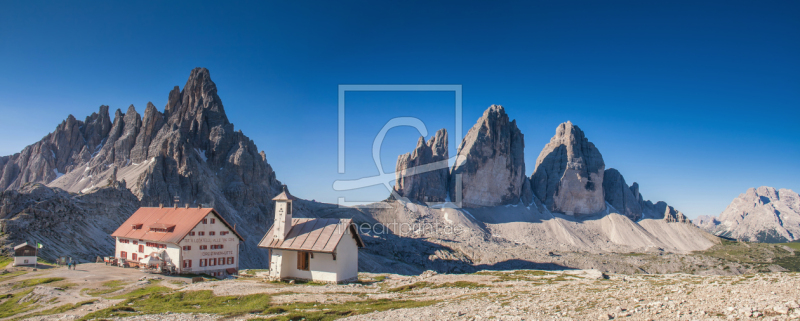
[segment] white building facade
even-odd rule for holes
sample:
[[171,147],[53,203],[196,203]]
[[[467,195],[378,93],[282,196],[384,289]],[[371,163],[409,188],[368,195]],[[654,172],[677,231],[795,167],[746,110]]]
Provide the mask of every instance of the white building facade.
[[211,276],[222,277],[238,273],[239,257],[240,235],[212,209],[192,208],[141,208],[111,235],[116,239],[115,257],[125,259],[130,265],[168,268],[180,273],[206,274]]

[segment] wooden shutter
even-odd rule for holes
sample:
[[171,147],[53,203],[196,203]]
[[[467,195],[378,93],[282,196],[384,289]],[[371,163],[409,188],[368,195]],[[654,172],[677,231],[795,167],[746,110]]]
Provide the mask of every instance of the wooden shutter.
[[300,251],[296,254],[298,255],[297,268],[299,270],[309,271],[309,252],[301,251]]

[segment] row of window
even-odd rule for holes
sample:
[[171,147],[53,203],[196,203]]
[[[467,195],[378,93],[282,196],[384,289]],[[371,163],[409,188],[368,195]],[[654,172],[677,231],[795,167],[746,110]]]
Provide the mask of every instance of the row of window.
[[[202,224],[208,224],[208,219],[203,219],[202,222]],[[215,219],[213,218],[210,219],[210,224],[215,224]]]
[[220,258],[200,259],[199,262],[201,267],[208,266],[225,265],[229,265],[234,264],[234,257],[222,257],[224,258]]
[[126,239],[120,239],[119,241],[120,243],[124,243],[126,244],[130,243],[130,241]]
[[[131,253],[131,260],[135,261],[139,259],[140,258],[147,258],[148,256],[149,255],[145,255],[141,257],[136,253]],[[128,257],[128,253],[125,251],[121,251],[120,254],[120,258],[126,259],[126,261]]]
[[[211,249],[223,249],[224,247],[224,246],[220,244],[221,245],[211,245]],[[184,246],[181,248],[185,251],[189,251],[193,248],[190,246]],[[201,250],[208,250],[208,246],[206,245],[200,245],[199,248]]]
[[146,242],[146,246],[150,247],[161,248],[167,248],[166,244],[162,244],[149,242]]
[[[234,264],[234,257],[225,257],[221,258],[200,259],[199,261],[200,267],[210,266],[223,265],[230,265]],[[192,260],[183,260],[183,268],[192,268]]]
[[[197,232],[191,231],[193,232],[189,232],[189,235],[192,236],[198,235],[199,236],[204,236],[206,232],[202,231]],[[227,235],[230,233],[227,231],[223,231],[219,232],[219,235]],[[217,234],[216,233],[215,231],[209,231],[208,234],[209,236],[213,236]]]

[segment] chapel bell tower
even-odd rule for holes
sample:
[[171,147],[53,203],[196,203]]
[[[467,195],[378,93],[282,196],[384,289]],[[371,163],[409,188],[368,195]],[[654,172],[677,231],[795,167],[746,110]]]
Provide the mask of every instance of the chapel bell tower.
[[273,238],[280,241],[283,241],[290,230],[292,226],[292,202],[295,198],[288,192],[286,185],[282,185],[283,191],[272,200],[275,201],[275,216]]

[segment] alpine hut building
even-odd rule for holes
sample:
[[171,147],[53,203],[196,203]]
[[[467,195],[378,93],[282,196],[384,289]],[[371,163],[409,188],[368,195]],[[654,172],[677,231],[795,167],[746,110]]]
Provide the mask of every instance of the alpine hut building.
[[37,261],[37,249],[36,247],[25,242],[14,247],[14,261],[13,266],[35,265]]
[[111,235],[116,239],[115,257],[131,266],[160,268],[182,273],[205,274],[220,278],[238,273],[240,242],[245,239],[212,208],[195,207],[191,208],[187,205],[183,207],[141,207]]
[[258,246],[270,250],[269,278],[275,280],[294,279],[333,283],[343,283],[358,280],[358,249],[364,247],[364,243],[360,237],[351,219],[335,219],[317,218],[313,219],[292,217],[292,201],[296,200],[284,186],[283,192],[274,198],[275,204],[275,218],[273,223]]

